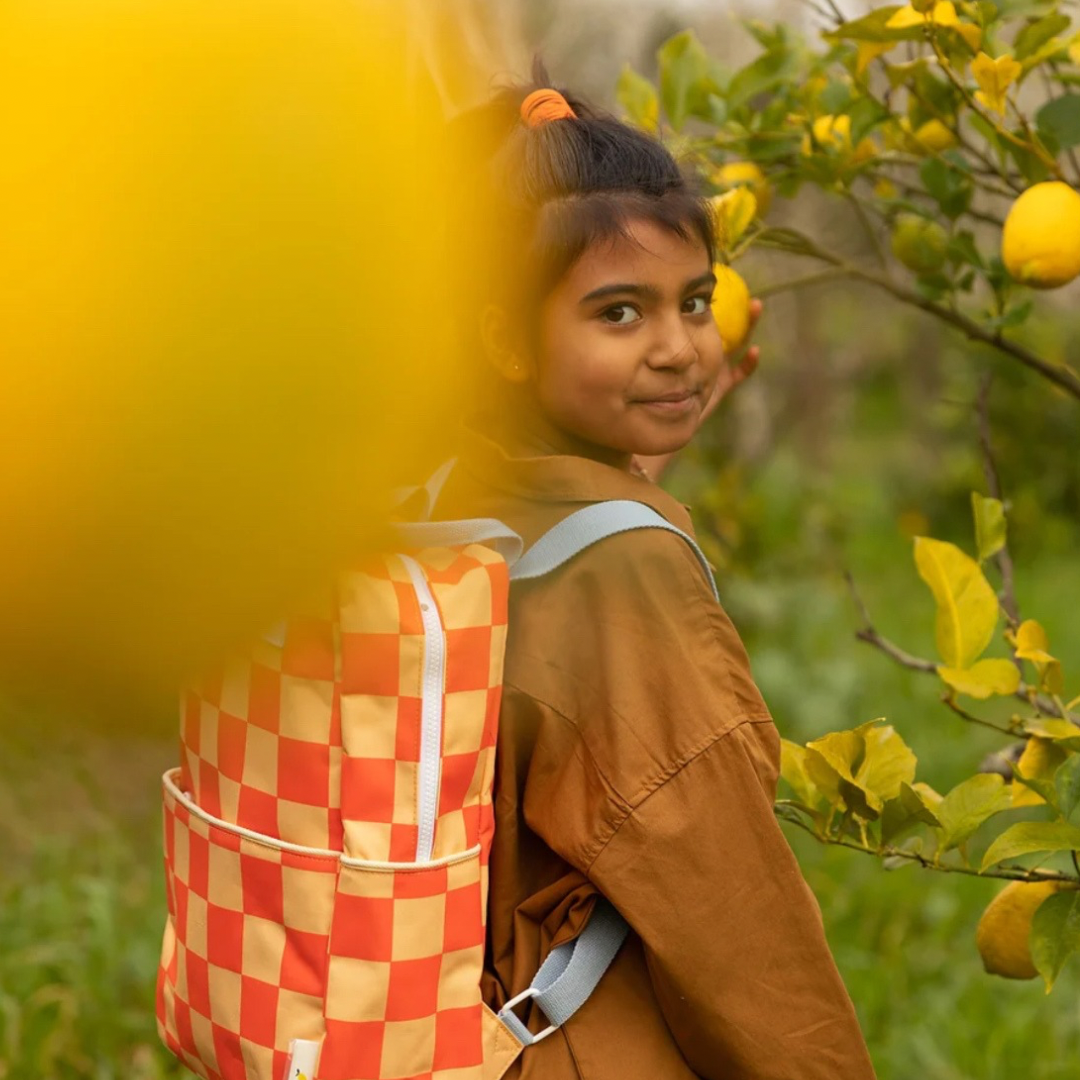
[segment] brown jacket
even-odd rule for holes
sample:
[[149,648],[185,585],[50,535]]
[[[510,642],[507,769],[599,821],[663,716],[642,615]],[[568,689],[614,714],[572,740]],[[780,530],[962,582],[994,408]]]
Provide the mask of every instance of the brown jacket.
[[[527,987],[550,948],[581,931],[599,890],[621,911],[633,930],[591,999],[562,1029],[524,1052],[507,1080],[872,1080],[873,1070],[853,1009],[826,944],[820,912],[773,814],[779,757],[779,736],[752,678],[745,650],[687,544],[663,530],[642,530],[603,541],[548,578],[513,587],[498,748],[485,998],[494,1009]],[[437,507],[438,518],[494,516],[521,534],[527,546],[574,509],[598,500],[624,498],[647,503],[684,531],[692,529],[685,509],[658,487],[606,465],[570,456],[508,459],[493,443],[471,435]],[[535,1008],[527,1016],[532,1031],[547,1025]]]

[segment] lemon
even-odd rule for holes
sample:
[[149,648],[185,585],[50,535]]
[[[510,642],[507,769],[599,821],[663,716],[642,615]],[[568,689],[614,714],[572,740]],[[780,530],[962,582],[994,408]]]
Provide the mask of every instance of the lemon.
[[1080,193],[1061,181],[1049,181],[1034,185],[1017,198],[1006,217],[1002,237],[1002,259],[1013,278],[1032,287],[1049,289],[1062,286],[1080,275]]
[[915,214],[901,214],[897,219],[892,236],[891,245],[894,254],[903,265],[918,274],[933,273],[945,263],[949,236],[939,224]]
[[741,186],[749,187],[756,199],[758,216],[764,217],[771,203],[772,189],[764,173],[755,163],[746,161],[734,161],[721,166],[712,173],[711,179],[717,186],[726,189]]
[[741,276],[730,267],[723,264],[716,264],[713,269],[718,281],[712,304],[712,310],[726,354],[732,353],[743,343],[748,333],[750,321],[750,293],[747,285]]
[[937,119],[932,119],[920,125],[913,133],[913,138],[920,148],[938,152],[942,151],[956,145],[957,139],[954,133],[941,121]]
[[990,903],[980,919],[976,933],[976,943],[986,971],[1006,978],[1023,979],[1034,979],[1038,973],[1031,956],[1029,940],[1033,916],[1040,905],[1063,887],[1071,887],[1062,882],[1018,882],[1010,882]]
[[838,151],[849,151],[852,145],[851,138],[851,117],[845,114],[839,115],[828,114],[817,117],[812,123],[813,142],[809,134],[804,135],[800,148],[803,155],[808,156],[814,152],[816,143],[818,148],[831,148]]

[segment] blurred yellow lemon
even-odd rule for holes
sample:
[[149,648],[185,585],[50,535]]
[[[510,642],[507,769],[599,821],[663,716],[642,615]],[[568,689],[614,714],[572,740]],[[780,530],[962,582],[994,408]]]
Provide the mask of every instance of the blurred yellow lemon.
[[749,188],[755,196],[758,216],[764,217],[771,205],[772,189],[764,173],[755,163],[746,161],[728,162],[714,170],[710,177],[713,183],[725,189],[744,186]]
[[1002,237],[1002,259],[1013,278],[1031,287],[1048,289],[1062,286],[1080,275],[1080,193],[1061,181],[1049,181],[1034,185],[1017,198],[1006,217]]
[[1041,904],[1066,885],[1059,882],[1017,882],[1007,884],[989,904],[980,919],[976,933],[976,943],[986,972],[1013,979],[1033,979],[1038,973],[1032,959],[1029,942],[1033,916]]
[[747,284],[735,270],[725,264],[716,264],[713,268],[717,278],[717,284],[712,305],[712,309],[725,351],[730,355],[746,340],[750,322],[750,294]]
[[941,268],[947,258],[948,236],[945,230],[935,222],[914,214],[900,214],[894,226],[891,241],[892,252],[902,264],[917,274],[931,273]]
[[851,117],[845,114],[838,116],[829,114],[817,117],[812,123],[813,142],[809,134],[804,135],[801,145],[802,155],[809,156],[816,148],[823,147],[842,151],[851,149]]
[[936,152],[942,151],[956,145],[957,139],[954,133],[941,121],[936,118],[925,122],[915,129],[912,136],[915,141],[920,147]]

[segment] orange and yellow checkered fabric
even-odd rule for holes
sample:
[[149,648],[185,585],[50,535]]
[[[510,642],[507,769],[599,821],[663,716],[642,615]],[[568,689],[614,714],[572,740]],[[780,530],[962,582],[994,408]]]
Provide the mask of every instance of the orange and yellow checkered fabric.
[[181,766],[165,779],[165,851],[169,912],[158,984],[159,1027],[167,1044],[187,1067],[208,1080],[285,1080],[292,1040],[312,1040],[321,1046],[315,1080],[482,1080],[492,1018],[481,1002],[488,860],[493,828],[491,797],[506,625],[508,570],[501,556],[480,544],[415,552],[441,623],[444,654],[440,766],[431,858],[417,863],[423,663],[426,645],[420,598],[403,559],[389,555],[342,575],[334,602],[318,615],[288,620],[279,644],[261,639],[247,655],[184,695],[181,713]]

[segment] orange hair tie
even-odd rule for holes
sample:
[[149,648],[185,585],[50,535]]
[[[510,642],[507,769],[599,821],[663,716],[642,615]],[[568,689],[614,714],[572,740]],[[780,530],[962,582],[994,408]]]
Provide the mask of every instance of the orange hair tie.
[[532,91],[523,101],[520,110],[522,119],[529,128],[536,128],[550,121],[577,117],[577,115],[562,94],[556,90],[548,88]]

